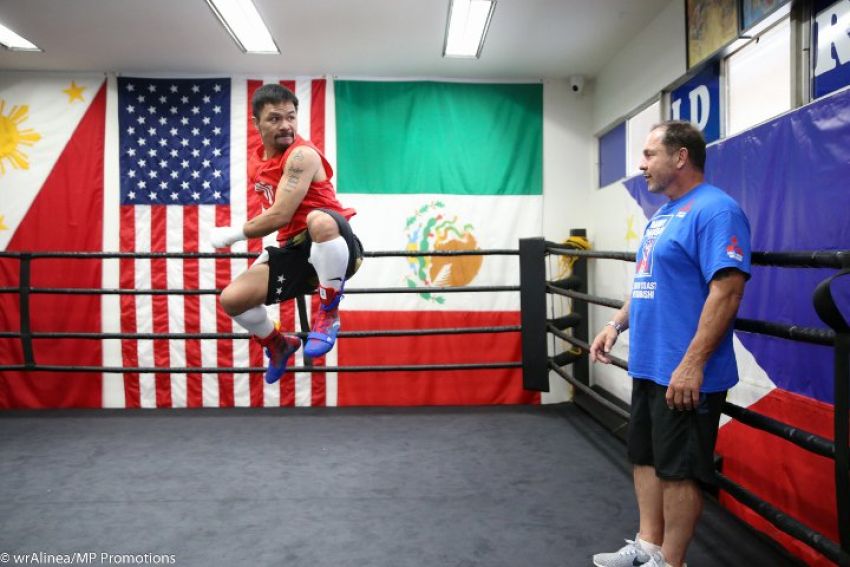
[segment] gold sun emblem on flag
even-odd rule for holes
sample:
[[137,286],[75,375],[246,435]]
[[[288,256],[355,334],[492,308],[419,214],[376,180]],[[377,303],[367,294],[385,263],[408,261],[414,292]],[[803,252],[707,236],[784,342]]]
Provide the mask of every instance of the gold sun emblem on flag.
[[21,129],[20,125],[28,119],[29,105],[13,106],[8,115],[4,115],[5,101],[0,100],[0,175],[5,174],[6,168],[5,164],[6,160],[14,169],[30,169],[26,154],[21,151],[21,146],[31,146],[41,139],[41,135],[31,129]]

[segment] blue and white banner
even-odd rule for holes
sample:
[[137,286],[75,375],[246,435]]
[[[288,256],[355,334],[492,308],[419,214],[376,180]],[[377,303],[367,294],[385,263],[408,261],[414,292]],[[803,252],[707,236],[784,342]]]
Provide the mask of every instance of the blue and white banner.
[[702,131],[707,143],[712,142],[720,138],[720,71],[719,62],[715,62],[708,65],[694,77],[670,93],[670,99],[671,119],[690,121]]
[[816,0],[814,4],[814,17],[812,21],[812,37],[813,47],[812,98],[818,98],[850,84],[850,0]]

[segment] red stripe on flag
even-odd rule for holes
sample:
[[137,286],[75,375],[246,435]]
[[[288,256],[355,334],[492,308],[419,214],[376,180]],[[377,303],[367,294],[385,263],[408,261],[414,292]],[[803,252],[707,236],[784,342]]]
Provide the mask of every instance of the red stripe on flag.
[[[262,144],[261,139],[252,119],[253,115],[252,98],[255,91],[262,85],[262,81],[254,80],[248,80],[247,85],[247,148],[248,161]],[[263,376],[259,373],[251,373],[249,379],[251,398],[251,406],[260,407],[264,406],[263,387]],[[247,218],[251,219],[262,213],[262,202],[259,194],[252,186],[248,185],[246,191]],[[262,367],[264,362],[262,348],[256,341],[252,340],[248,344],[249,356],[249,365],[253,367]],[[248,239],[247,244],[247,252],[261,253],[263,249],[262,239]]]
[[295,376],[293,372],[288,372],[279,380],[280,394],[280,407],[291,407],[295,405]]
[[[279,381],[280,395],[280,406],[295,406],[295,394],[294,373],[286,372]],[[279,309],[281,326],[281,330],[287,332],[295,332],[295,323],[297,315],[295,307],[295,301],[287,301],[279,305]]]
[[310,139],[324,154],[325,148],[325,133],[326,129],[325,116],[325,107],[326,79],[314,79],[311,83],[311,126]]
[[[462,405],[485,404],[539,404],[539,393],[522,390],[521,368],[494,370],[450,371],[364,372],[339,374],[339,405]],[[340,366],[480,363],[517,362],[521,360],[520,333],[489,333],[483,334],[369,338],[365,339],[341,339],[338,343],[338,360]],[[347,331],[389,329],[453,328],[520,325],[519,312],[461,312],[421,311],[387,312],[341,311],[342,329]]]
[[[135,207],[128,205],[120,206],[120,216],[119,247],[121,252],[135,252]],[[121,309],[120,319],[121,333],[136,333],[138,328],[136,317],[136,297],[132,295],[122,295],[120,299]],[[130,408],[141,408],[139,377],[139,373],[125,373],[124,377],[125,407]],[[135,260],[130,258],[121,258],[119,262],[119,285],[121,289],[135,289]],[[122,359],[125,367],[138,367],[138,341],[133,339],[125,339],[121,340]]]
[[[67,143],[8,244],[6,251],[101,251],[103,246],[103,169],[106,93],[105,83],[100,88]],[[0,376],[0,408],[102,407],[102,374],[88,372],[3,372]],[[68,295],[36,294],[31,297],[30,312],[32,330],[42,332],[102,332],[101,297],[94,295]],[[103,285],[101,260],[45,260],[34,260],[31,267],[31,285],[35,287],[65,287],[98,288]],[[34,356],[37,363],[51,365],[102,365],[102,343],[81,339],[50,339],[33,341]],[[0,307],[0,330],[19,330],[18,301],[15,296],[5,294]],[[3,340],[0,344],[0,362],[22,362],[19,343]],[[4,281],[17,281],[18,262],[3,262],[11,274],[2,274]]]
[[[294,373],[286,373],[280,381],[280,406],[295,406],[295,394]],[[295,301],[287,301],[279,305],[278,312],[282,330],[291,331],[295,329]],[[295,93],[296,89],[296,82],[293,80],[283,80],[278,83]]]
[[[326,385],[327,379],[325,373],[315,372],[311,374],[311,406],[326,406]],[[310,301],[310,311],[314,320],[320,309],[320,299],[318,295],[312,295]],[[326,357],[323,356],[313,360],[314,366],[321,367],[326,366]]]
[[[733,420],[722,427],[719,432],[716,451],[723,456],[723,474],[785,513],[835,541],[839,540],[835,490],[834,462],[830,459],[813,454],[782,439]],[[774,389],[748,409],[831,440],[834,436],[834,406],[779,389]],[[785,534],[751,510],[721,490],[720,502],[737,516],[773,538],[808,565],[834,565],[822,555],[800,541]]]
[[[311,104],[310,139],[323,153],[325,149],[325,101],[326,79],[313,79],[311,83]],[[326,391],[327,379],[325,373],[312,373],[311,384],[311,406],[326,406]],[[311,303],[311,313],[317,313],[320,305],[319,296],[313,295]],[[326,366],[326,357],[322,357],[313,361],[316,366]]]
[[[199,251],[198,226],[198,206],[185,206],[183,214],[183,247],[186,252],[195,252]],[[186,333],[200,333],[200,297],[196,295],[185,295],[184,300],[184,327]],[[202,375],[198,373],[189,373],[186,378],[187,382],[187,407],[202,407],[203,403],[202,394]],[[183,277],[185,289],[199,289],[199,260],[194,258],[188,258],[183,261]],[[187,367],[202,367],[201,342],[197,339],[186,339],[185,346]]]
[[[151,239],[150,248],[152,252],[166,252],[167,215],[165,205],[151,205]],[[152,307],[152,332],[157,333],[169,333],[169,312],[168,295],[153,295],[151,299]],[[155,377],[156,407],[172,407],[170,381],[170,373],[156,373]],[[151,272],[151,289],[158,290],[164,290],[168,288],[166,258],[154,258],[150,260]],[[165,339],[154,339],[153,344],[154,366],[165,368],[170,367],[169,341]]]
[[[263,82],[259,80],[247,80],[247,87],[247,155],[251,156],[262,144],[259,134],[253,122],[253,116],[252,99],[255,92],[259,87],[263,85]],[[251,187],[248,187],[249,198],[248,203],[248,217],[252,218],[251,209],[251,195],[253,192]],[[257,210],[259,210],[259,198],[255,199]]]
[[[219,388],[219,407],[234,407],[234,382],[233,373],[220,373],[218,378]],[[217,344],[217,361],[219,367],[233,367],[233,344],[231,339],[218,339]],[[222,289],[230,283],[231,277],[230,258],[217,258],[215,262],[216,268],[215,280],[217,289]],[[220,302],[216,301],[216,310],[217,332],[224,333],[232,332],[232,319],[222,310]],[[216,226],[231,226],[231,216],[230,207],[225,205],[215,206]]]

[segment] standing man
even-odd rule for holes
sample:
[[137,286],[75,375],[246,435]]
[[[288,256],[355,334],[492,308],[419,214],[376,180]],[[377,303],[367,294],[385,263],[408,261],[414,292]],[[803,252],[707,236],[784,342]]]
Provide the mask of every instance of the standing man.
[[720,189],[704,182],[705,143],[700,131],[688,122],[668,121],[654,127],[647,138],[640,167],[651,192],[665,195],[670,200],[648,221],[638,253],[631,295],[614,317],[595,338],[590,349],[591,360],[609,364],[608,354],[621,332],[631,328],[628,369],[633,384],[627,451],[632,465],[640,520],[638,535],[617,552],[597,554],[592,559],[597,567],[635,566],[658,567],[681,567],[704,503],[698,482],[714,483],[713,454],[725,392],[739,380],[733,347],[732,328],[750,270],[750,224],[737,203]]
[[277,232],[278,247],[268,247],[252,265],[223,290],[219,300],[225,312],[254,336],[265,349],[270,361],[265,382],[275,383],[285,371],[288,361],[302,343],[296,336],[282,334],[263,306],[274,304],[314,290],[318,284],[321,306],[312,323],[304,351],[308,357],[320,357],[332,349],[340,326],[338,308],[346,280],[355,273],[362,259],[362,246],[347,222],[356,212],[343,207],[337,199],[331,180],[334,171],[315,145],[297,135],[298,98],[291,91],[278,84],[266,84],[256,90],[252,100],[253,122],[262,138],[262,146],[249,158],[248,183],[261,195],[264,211],[239,227],[216,227],[209,237],[214,248],[227,247],[240,240],[258,238]]

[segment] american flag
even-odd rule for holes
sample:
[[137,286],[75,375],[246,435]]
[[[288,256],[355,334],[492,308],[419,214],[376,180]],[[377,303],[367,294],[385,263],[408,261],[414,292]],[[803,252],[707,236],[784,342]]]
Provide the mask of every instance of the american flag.
[[[260,142],[250,119],[250,97],[263,81],[231,79],[159,79],[121,77],[117,78],[120,184],[119,244],[121,252],[213,252],[207,240],[211,227],[239,224],[261,212],[258,200],[246,183],[247,153]],[[122,407],[199,407],[319,405],[336,402],[326,398],[325,374],[289,373],[276,385],[266,385],[260,373],[231,372],[223,373],[124,373]],[[242,332],[221,309],[215,295],[121,295],[120,328],[123,333],[221,333]],[[123,367],[162,368],[233,368],[262,367],[266,363],[258,344],[241,339],[125,339],[120,342]],[[247,259],[121,259],[118,285],[125,289],[221,289],[250,265]],[[281,81],[301,98],[299,117],[302,135],[324,138],[325,79]],[[270,308],[273,319],[280,319],[285,330],[297,330],[297,317],[291,303]],[[264,244],[257,240],[232,246],[233,252],[259,252]],[[273,234],[264,241],[266,245],[274,242]],[[303,364],[298,355],[294,364]]]

